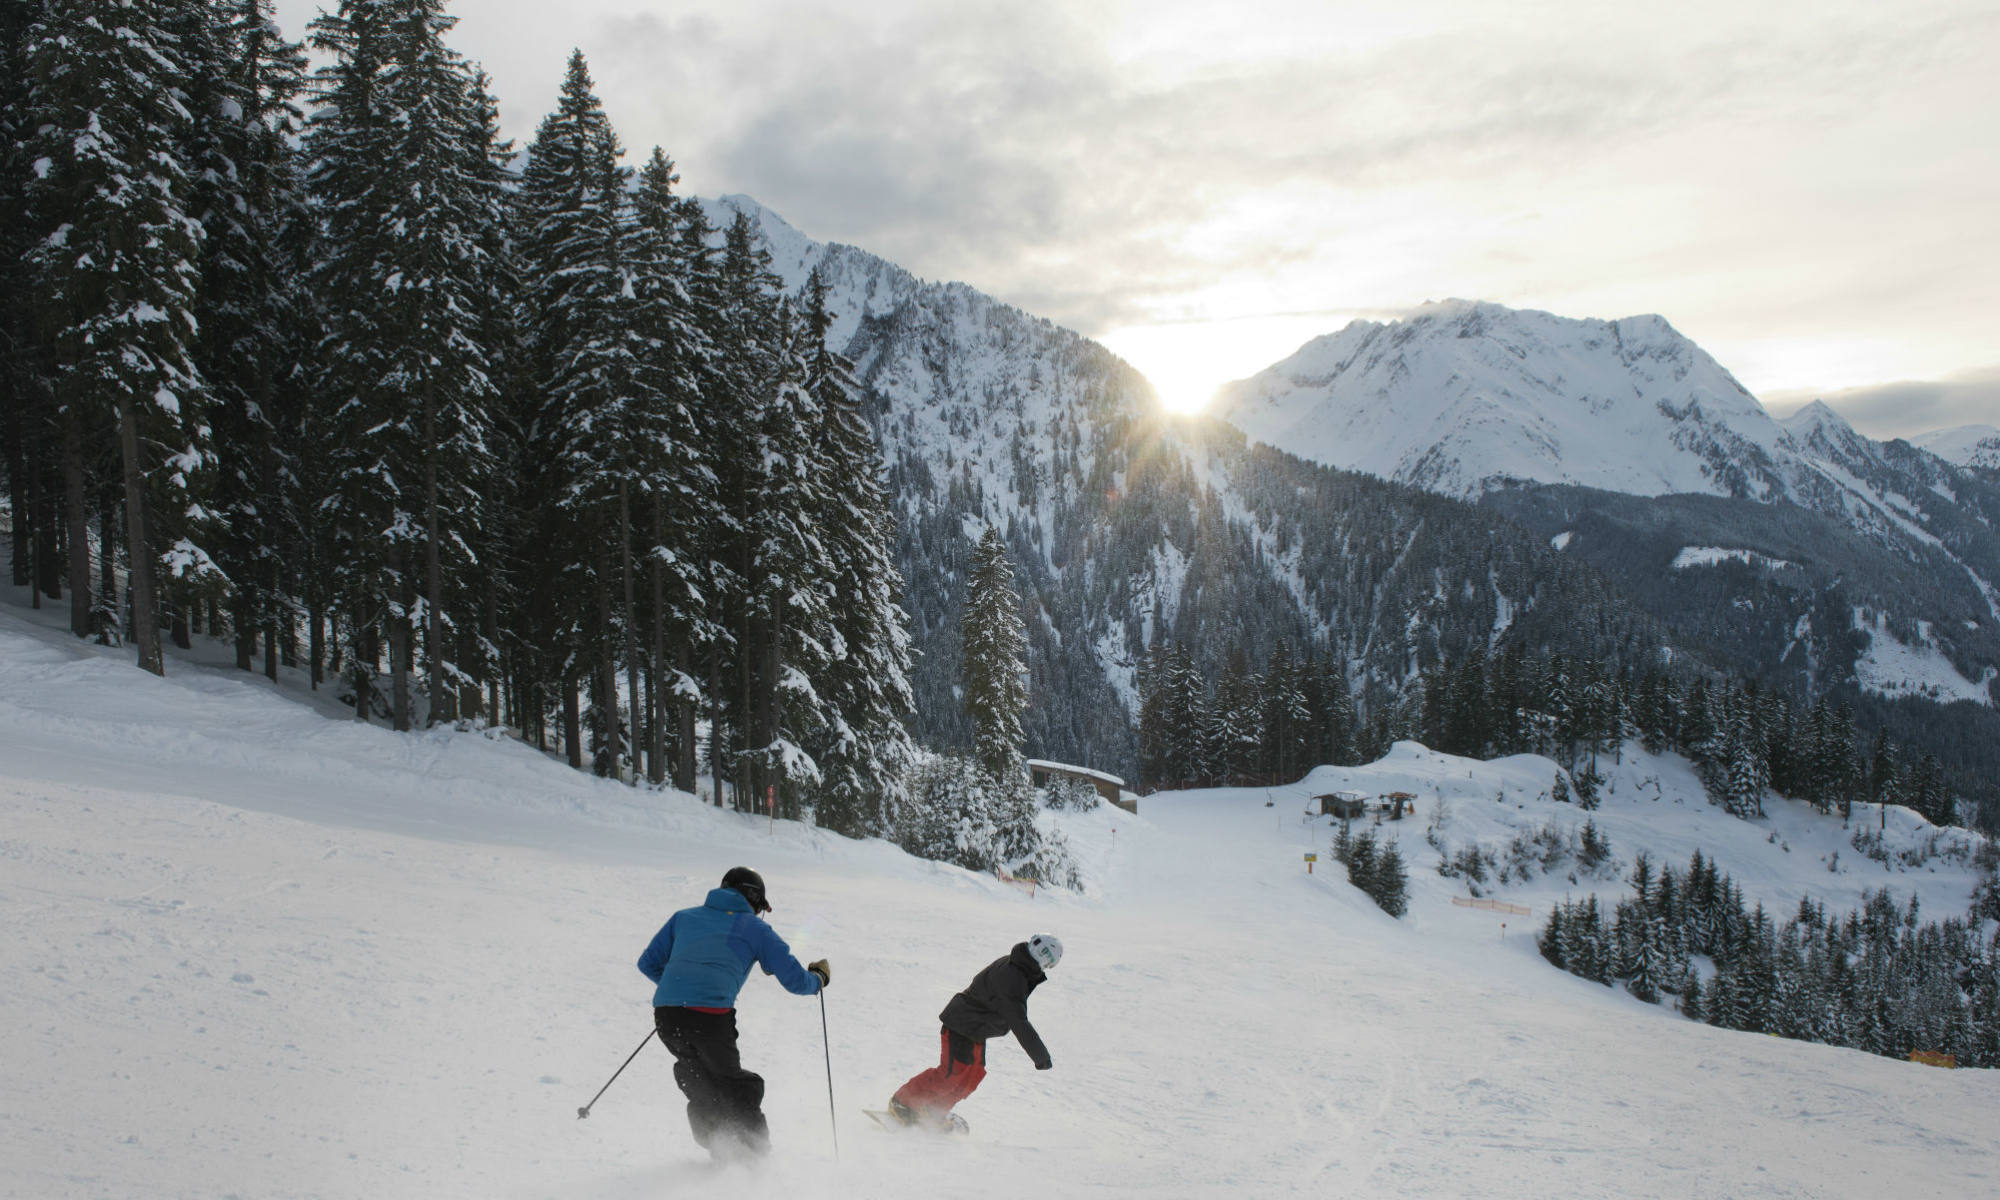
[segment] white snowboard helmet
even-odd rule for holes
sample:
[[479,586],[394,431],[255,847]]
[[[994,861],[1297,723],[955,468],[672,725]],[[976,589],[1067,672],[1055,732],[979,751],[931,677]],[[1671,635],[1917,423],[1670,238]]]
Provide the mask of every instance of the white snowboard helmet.
[[1050,934],[1035,934],[1026,943],[1031,956],[1044,972],[1052,970],[1060,961],[1063,953],[1062,942],[1055,936]]

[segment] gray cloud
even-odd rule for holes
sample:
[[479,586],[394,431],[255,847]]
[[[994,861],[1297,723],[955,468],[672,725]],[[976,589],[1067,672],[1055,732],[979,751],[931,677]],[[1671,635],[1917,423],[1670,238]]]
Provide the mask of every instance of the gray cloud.
[[[1167,319],[1390,308],[1456,294],[1606,317],[1660,310],[1704,336],[1742,344],[1815,330],[1846,338],[1872,320],[1937,325],[1927,304],[1976,312],[1971,293],[2000,272],[1983,224],[2000,194],[2000,171],[1965,152],[2000,115],[1980,65],[2000,48],[2000,14],[1983,0],[1924,11],[1824,0],[1807,19],[1729,3],[1676,12],[1596,6],[1393,5],[1392,27],[1428,21],[1428,31],[1366,38],[1368,6],[1343,9],[1336,24],[1308,3],[1204,6],[889,0],[844,9],[792,0],[693,0],[662,7],[636,0],[461,0],[459,43],[494,69],[509,131],[525,135],[553,94],[569,44],[583,47],[623,141],[640,157],[656,142],[676,158],[690,192],[749,192],[813,237],[856,243],[932,279],[960,279],[1089,334]],[[1135,49],[1120,19],[1203,43]]]
[[1975,424],[2000,426],[2000,365],[1936,381],[1906,381],[1847,389],[1826,394],[1798,391],[1772,393],[1765,401],[1774,412],[1788,413],[1815,399],[1822,399],[1863,434],[1882,440]]
[[1544,177],[1553,188],[1576,163],[1686,125],[1839,124],[1869,111],[1883,84],[1966,52],[1962,18],[1856,27],[1831,20],[1787,39],[1750,42],[1722,35],[1659,52],[1634,39],[1620,57],[1587,45],[1547,48],[1544,31],[1524,30],[1507,41],[1449,33],[1398,43],[1360,58],[1259,63],[1154,86],[1130,83],[1093,30],[1054,7],[1002,4],[912,13],[883,28],[861,28],[800,8],[779,24],[721,26],[650,18],[618,21],[604,40],[618,61],[644,61],[662,105],[690,112],[680,156],[693,189],[749,191],[812,235],[858,243],[931,277],[961,278],[1093,333],[1153,311],[1161,294],[1201,287],[1221,275],[1266,272],[1318,250],[1328,231],[1304,227],[1243,230],[1226,249],[1185,246],[1176,234],[1244,197],[1274,190],[1352,189],[1443,177],[1473,189],[1494,176]]

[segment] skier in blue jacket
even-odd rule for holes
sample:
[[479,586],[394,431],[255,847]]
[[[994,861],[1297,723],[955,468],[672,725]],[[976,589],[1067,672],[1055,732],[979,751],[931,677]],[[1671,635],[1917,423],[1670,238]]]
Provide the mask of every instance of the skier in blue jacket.
[[742,1067],[737,1046],[735,1000],[754,962],[795,995],[816,995],[830,981],[830,968],[825,958],[802,967],[784,942],[758,914],[771,911],[761,876],[746,867],[731,868],[701,906],[676,911],[638,959],[638,969],[656,984],[654,999],[657,1034],[676,1058],[674,1078],[688,1100],[687,1115],[695,1141],[720,1159],[761,1155],[769,1149],[768,1125],[761,1109],[765,1080]]

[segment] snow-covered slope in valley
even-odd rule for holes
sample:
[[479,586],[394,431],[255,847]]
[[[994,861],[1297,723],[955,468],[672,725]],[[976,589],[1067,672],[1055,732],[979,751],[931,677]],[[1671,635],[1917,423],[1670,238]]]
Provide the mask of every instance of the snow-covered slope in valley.
[[[1297,786],[1148,796],[1138,817],[1107,809],[1063,817],[1092,882],[1089,896],[1019,890],[874,843],[853,843],[587,777],[504,739],[444,730],[413,736],[328,718],[297,686],[174,658],[159,680],[11,605],[0,604],[0,912],[10,932],[0,950],[10,1032],[0,1143],[7,1193],[47,1200],[107,1196],[308,1196],[378,1200],[561,1196],[605,1200],[734,1194],[901,1198],[1286,1196],[1838,1196],[1983,1194],[2000,1165],[1990,1128],[2000,1079],[1707,1027],[1546,966],[1519,922],[1449,903],[1457,888],[1420,865],[1425,825],[1447,797],[1442,837],[1501,840],[1511,824],[1582,816],[1538,797],[1555,768],[1542,758],[1475,764],[1404,744],[1376,767],[1320,772]],[[758,1167],[714,1168],[691,1142],[634,958],[662,920],[740,862],[766,874],[778,929],[798,951],[834,964],[823,1008],[753,975],[738,1005],[745,1065],[765,1075],[775,1153]],[[1745,825],[1690,800],[1673,761],[1632,759],[1595,817],[1624,862],[1651,838],[1664,859],[1699,844],[1774,908],[1802,891],[1842,904],[1869,881],[1919,890],[1927,916],[1962,908],[1967,873],[1945,864],[1906,874],[1843,858],[1833,872],[1797,813]],[[1069,952],[1030,1005],[1056,1069],[1037,1073],[1009,1040],[990,1043],[990,1077],[963,1107],[971,1136],[944,1140],[878,1133],[859,1114],[937,1056],[936,1011],[980,966],[1040,929],[1061,935]],[[1332,868],[1326,823],[1301,815],[1316,788],[1397,784],[1419,794],[1418,816],[1395,827],[1413,861],[1410,915],[1389,920]],[[1569,885],[1548,880],[1502,893],[1537,907]],[[575,1113],[638,1046],[638,1055],[582,1122]],[[1890,836],[1920,835],[1896,809]]]
[[1887,697],[1916,696],[1939,703],[1969,702],[1990,707],[1993,702],[1992,686],[1997,672],[1989,666],[1978,680],[1968,679],[1939,649],[1933,628],[1926,622],[1918,622],[1915,633],[1907,642],[1899,639],[1879,616],[1870,618],[1857,610],[1854,627],[1868,638],[1866,649],[1856,663],[1857,681],[1864,691]]
[[1975,467],[1990,470],[2000,470],[2000,429],[1990,425],[1968,425],[1914,436],[1906,439],[1912,444],[1962,467]]
[[1289,358],[1222,390],[1215,411],[1250,436],[1314,460],[1465,498],[1475,498],[1491,484],[1510,481],[1570,484],[1642,495],[1689,492],[1765,498],[1782,491],[1778,432],[1759,404],[1715,360],[1657,315],[1612,321],[1574,320],[1486,303],[1453,300],[1425,305],[1397,323],[1358,322],[1310,342]]

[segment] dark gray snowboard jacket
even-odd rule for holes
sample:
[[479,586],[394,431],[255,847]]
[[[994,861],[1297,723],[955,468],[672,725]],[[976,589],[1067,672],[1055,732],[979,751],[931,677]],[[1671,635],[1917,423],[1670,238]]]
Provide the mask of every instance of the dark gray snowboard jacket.
[[1031,991],[1047,977],[1032,957],[1025,942],[1015,944],[1011,951],[982,970],[964,990],[954,995],[939,1016],[944,1028],[981,1042],[1011,1031],[1039,1069],[1049,1069],[1052,1064],[1048,1051],[1027,1016],[1026,1001]]

